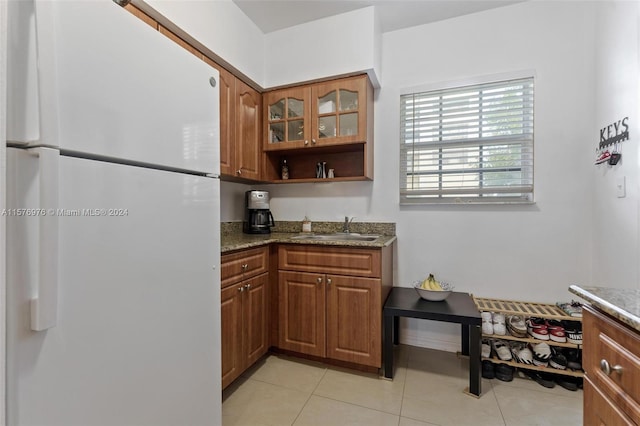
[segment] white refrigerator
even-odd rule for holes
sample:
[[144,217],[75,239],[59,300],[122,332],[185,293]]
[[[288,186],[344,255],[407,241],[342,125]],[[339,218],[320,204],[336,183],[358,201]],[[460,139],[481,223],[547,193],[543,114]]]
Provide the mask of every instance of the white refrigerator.
[[110,1],[41,1],[25,0],[8,3],[9,45],[7,147],[7,307],[6,425],[37,425],[221,425],[219,226],[219,73]]

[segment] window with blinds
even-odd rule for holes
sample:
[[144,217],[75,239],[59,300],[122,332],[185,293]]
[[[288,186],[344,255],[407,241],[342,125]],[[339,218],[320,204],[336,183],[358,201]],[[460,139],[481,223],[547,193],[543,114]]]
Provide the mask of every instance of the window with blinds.
[[527,78],[401,95],[401,155],[400,204],[457,203],[527,203],[533,201],[534,78]]

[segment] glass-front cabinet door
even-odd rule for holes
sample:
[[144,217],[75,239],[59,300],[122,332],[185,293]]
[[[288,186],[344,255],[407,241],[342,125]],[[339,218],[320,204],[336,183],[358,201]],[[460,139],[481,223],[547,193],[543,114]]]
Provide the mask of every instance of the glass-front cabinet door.
[[367,83],[366,76],[359,76],[315,85],[312,90],[312,99],[314,110],[312,124],[312,141],[318,145],[337,144],[357,142],[362,142],[366,140],[366,127],[367,113],[366,109]]
[[293,88],[266,93],[264,99],[265,123],[264,146],[265,150],[275,150],[296,148],[309,145],[310,133],[310,88]]

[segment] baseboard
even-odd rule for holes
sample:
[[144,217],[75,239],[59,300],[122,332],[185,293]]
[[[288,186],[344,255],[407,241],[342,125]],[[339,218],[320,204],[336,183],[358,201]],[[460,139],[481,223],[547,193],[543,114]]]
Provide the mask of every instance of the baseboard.
[[460,336],[451,336],[453,337],[457,337],[457,339],[444,339],[422,332],[416,332],[416,330],[400,330],[400,343],[412,346],[422,347],[450,352],[457,352],[461,350]]

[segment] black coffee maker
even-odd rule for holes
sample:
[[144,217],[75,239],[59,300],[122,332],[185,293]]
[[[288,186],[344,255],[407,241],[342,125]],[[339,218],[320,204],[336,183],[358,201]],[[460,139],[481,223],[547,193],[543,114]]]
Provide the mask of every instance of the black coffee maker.
[[269,193],[265,191],[252,190],[245,193],[245,219],[243,225],[243,232],[250,234],[265,234],[271,232],[270,228],[275,225],[272,214],[269,209]]

